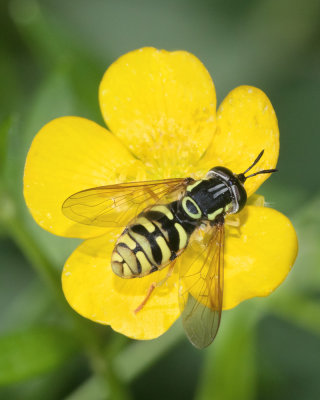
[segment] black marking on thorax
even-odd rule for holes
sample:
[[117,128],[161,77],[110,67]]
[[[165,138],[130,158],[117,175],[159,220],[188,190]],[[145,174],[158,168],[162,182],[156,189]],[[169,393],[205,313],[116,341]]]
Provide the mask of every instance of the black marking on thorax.
[[182,225],[182,226],[186,232],[189,237],[200,224],[200,222],[190,217],[184,210],[181,204],[181,200],[176,200],[178,201],[172,202],[169,206],[171,211],[175,217],[175,222],[177,222]]
[[231,194],[227,183],[216,177],[209,179],[205,179],[192,189],[188,194],[197,204],[201,210],[203,214],[204,218],[216,210],[223,208],[232,201]]

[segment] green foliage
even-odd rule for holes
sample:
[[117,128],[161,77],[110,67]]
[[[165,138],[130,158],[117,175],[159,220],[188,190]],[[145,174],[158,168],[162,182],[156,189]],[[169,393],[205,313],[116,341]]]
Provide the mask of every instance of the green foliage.
[[50,371],[62,365],[65,361],[69,359],[76,349],[76,342],[72,336],[54,326],[50,326],[46,327],[42,326],[0,337],[0,386],[6,385],[21,381]]
[[[320,390],[316,374],[320,367],[320,273],[320,201],[318,163],[320,113],[319,32],[320,3],[312,0],[301,2],[297,0],[246,1],[197,0],[158,1],[154,0],[109,2],[76,0],[4,0],[0,6],[0,270],[0,398],[31,400],[44,399],[93,400],[138,398],[171,399],[279,399],[318,398]],[[22,192],[22,181],[25,158],[34,135],[49,120],[62,115],[79,115],[103,124],[98,105],[98,87],[101,77],[111,61],[125,52],[146,45],[169,49],[185,49],[194,53],[206,64],[216,82],[219,101],[236,85],[252,84],[267,92],[277,112],[281,134],[280,173],[274,175],[261,190],[270,204],[290,217],[297,229],[300,247],[298,260],[284,284],[268,298],[251,300],[224,314],[220,331],[214,345],[200,353],[185,344],[181,327],[177,324],[159,339],[149,342],[134,342],[78,316],[66,304],[61,289],[60,274],[64,261],[79,242],[56,237],[40,229],[32,219],[24,203]]]
[[[235,393],[233,388],[237,387],[237,400],[249,400],[255,398],[256,380],[255,350],[256,346],[255,330],[261,310],[256,310],[251,300],[239,306],[237,313],[225,312],[221,336],[217,338],[217,349],[210,348],[207,355],[205,366],[200,383],[199,390],[196,400],[208,400],[212,398],[230,400],[234,399]],[[215,367],[219,364],[219,368]]]

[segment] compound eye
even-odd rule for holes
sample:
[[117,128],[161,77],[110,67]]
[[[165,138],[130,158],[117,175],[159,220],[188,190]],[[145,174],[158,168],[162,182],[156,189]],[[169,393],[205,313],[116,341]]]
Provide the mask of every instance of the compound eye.
[[213,170],[211,170],[206,174],[205,179],[211,179],[215,177],[216,175]]
[[230,211],[226,211],[231,214],[233,214],[238,212],[242,210],[245,205],[247,200],[247,196],[246,192],[244,188],[241,184],[237,185],[233,185],[231,186],[232,194],[232,207],[230,207]]

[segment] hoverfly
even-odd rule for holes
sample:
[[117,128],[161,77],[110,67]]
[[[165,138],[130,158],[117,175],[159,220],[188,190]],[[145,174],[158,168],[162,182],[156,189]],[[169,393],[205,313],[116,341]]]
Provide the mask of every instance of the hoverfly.
[[[236,174],[222,166],[213,167],[202,180],[184,178],[124,183],[87,189],[74,194],[65,200],[62,207],[63,214],[72,220],[83,224],[104,227],[125,227],[114,248],[110,262],[114,273],[123,278],[141,278],[168,266],[168,278],[178,260],[179,264],[179,301],[184,329],[191,343],[200,349],[209,345],[216,336],[220,323],[223,298],[223,269],[224,223],[226,215],[238,213],[246,205],[247,197],[244,182],[255,175],[276,172],[276,169],[261,170],[248,176],[244,175],[257,164],[265,151],[262,150],[251,166],[244,173]],[[151,284],[145,299],[135,311],[137,313],[145,306],[154,289],[163,282]],[[204,232],[200,240],[196,238],[199,231]]]

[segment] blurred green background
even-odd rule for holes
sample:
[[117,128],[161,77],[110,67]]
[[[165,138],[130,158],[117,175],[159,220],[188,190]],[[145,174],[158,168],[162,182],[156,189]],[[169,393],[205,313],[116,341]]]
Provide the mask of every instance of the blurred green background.
[[[243,400],[258,399],[320,399],[320,220],[319,159],[320,137],[320,2],[316,0],[211,0],[90,0],[2,0],[0,4],[0,304],[0,399],[54,400],[149,399]],[[268,298],[251,300],[224,314],[219,334],[213,345],[204,351],[197,351],[186,341],[179,321],[160,339],[148,342],[135,342],[77,316],[68,306],[62,296],[59,279],[65,259],[77,244],[76,240],[58,238],[40,229],[30,216],[22,198],[22,176],[26,153],[36,132],[52,118],[70,114],[89,118],[103,124],[99,109],[97,92],[100,79],[108,65],[123,53],[147,45],[173,50],[182,49],[192,52],[204,62],[215,82],[219,103],[234,86],[245,84],[257,86],[267,93],[277,113],[281,134],[280,171],[259,190],[270,204],[290,217],[298,232],[300,250],[297,262],[284,284]]]

